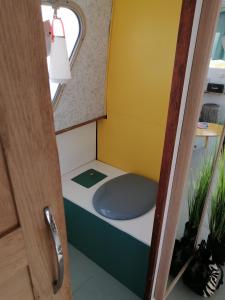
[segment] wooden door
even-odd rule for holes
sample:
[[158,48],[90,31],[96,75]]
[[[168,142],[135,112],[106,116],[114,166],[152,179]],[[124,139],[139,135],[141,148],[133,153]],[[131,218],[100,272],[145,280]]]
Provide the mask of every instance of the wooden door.
[[[49,89],[44,37],[39,0],[0,0],[0,89],[0,300],[52,299],[63,300],[71,299],[66,235],[59,166],[53,121],[53,115]],[[46,206],[50,208],[55,219],[62,245],[62,250],[58,244],[57,249],[62,258],[62,251],[64,256],[64,278],[61,288],[53,290],[53,281],[58,279],[57,264],[54,245],[49,226],[45,219],[43,210]],[[51,230],[55,230],[54,225]]]

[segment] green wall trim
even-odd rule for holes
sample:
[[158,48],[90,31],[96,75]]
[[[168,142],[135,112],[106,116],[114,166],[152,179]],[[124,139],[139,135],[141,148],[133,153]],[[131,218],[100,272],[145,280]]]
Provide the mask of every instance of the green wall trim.
[[75,247],[126,286],[140,297],[144,298],[148,266],[149,248],[148,246],[120,230],[116,228],[99,218],[80,207],[68,200],[64,198],[68,241]]

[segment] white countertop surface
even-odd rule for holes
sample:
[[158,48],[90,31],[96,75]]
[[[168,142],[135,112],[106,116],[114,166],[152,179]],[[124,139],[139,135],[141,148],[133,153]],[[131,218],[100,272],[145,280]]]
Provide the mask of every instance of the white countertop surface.
[[[140,217],[130,220],[112,220],[104,217],[97,213],[94,208],[92,202],[92,198],[95,192],[102,184],[111,179],[121,175],[126,174],[127,173],[123,171],[103,163],[99,161],[95,160],[80,167],[62,176],[63,196],[72,202],[91,213],[97,216],[108,223],[117,228],[125,232],[133,237],[149,246],[150,245],[154,218],[155,208],[150,211],[144,215]],[[71,179],[89,169],[94,169],[107,175],[107,177],[101,181],[90,188],[86,188],[72,181]]]

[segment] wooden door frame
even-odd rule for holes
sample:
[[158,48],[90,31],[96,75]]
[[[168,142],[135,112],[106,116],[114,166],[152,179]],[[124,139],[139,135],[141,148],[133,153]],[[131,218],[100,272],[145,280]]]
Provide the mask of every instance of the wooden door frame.
[[156,269],[157,260],[162,230],[164,214],[165,214],[167,193],[168,189],[173,158],[178,124],[180,112],[183,89],[187,64],[193,24],[196,5],[196,0],[183,0],[182,5],[180,19],[177,42],[174,66],[169,105],[166,129],[162,161],[160,173],[159,188],[157,197],[156,208],[151,241],[149,263],[146,291],[146,299],[151,299],[152,290],[153,288],[154,276]]
[[[146,299],[152,299],[154,291],[154,284],[157,274],[161,275],[156,284],[156,300],[164,299],[166,287],[175,239],[176,230],[176,226],[178,222],[181,202],[181,197],[186,178],[191,156],[197,121],[199,116],[205,78],[207,72],[213,37],[221,0],[212,1],[208,0],[203,0],[201,14],[195,48],[187,98],[178,151],[168,212],[166,214],[166,202],[171,173],[172,164],[177,131],[180,112],[184,81],[187,65],[189,49],[191,38],[192,28],[197,1],[183,0],[180,21],[175,60],[171,91],[169,108],[166,131],[162,162],[160,176],[159,188],[152,236],[150,253],[149,270],[147,282]],[[157,264],[159,251],[161,251],[161,259],[159,263],[159,272],[157,272]],[[163,218],[167,218],[166,225],[163,230]],[[163,244],[160,246],[161,240]]]

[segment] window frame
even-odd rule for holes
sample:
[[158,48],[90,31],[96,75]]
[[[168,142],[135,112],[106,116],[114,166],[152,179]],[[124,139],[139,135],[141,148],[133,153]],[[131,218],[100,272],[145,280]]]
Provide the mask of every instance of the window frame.
[[[71,10],[76,16],[78,20],[79,24],[79,32],[78,37],[76,41],[69,59],[70,63],[71,71],[72,69],[75,61],[80,49],[86,33],[86,26],[84,14],[79,6],[74,1],[68,0],[42,0],[40,5],[47,5],[52,7],[53,9],[62,7],[63,8],[67,8]],[[66,84],[59,84],[53,99],[51,99],[51,100],[54,112],[55,111],[59,102],[61,99],[62,94]]]

